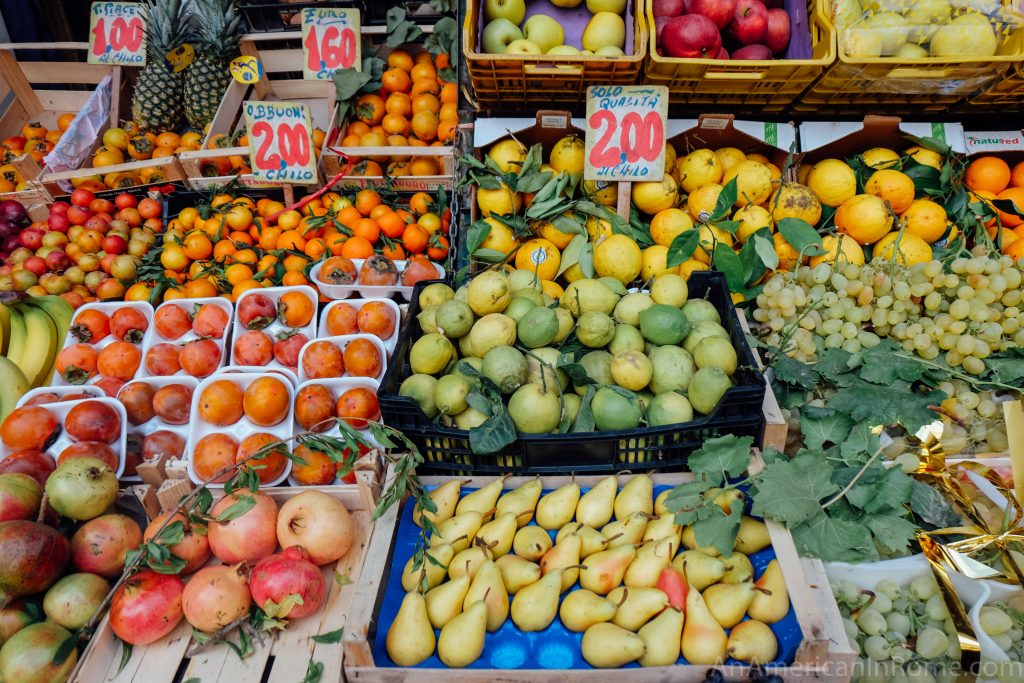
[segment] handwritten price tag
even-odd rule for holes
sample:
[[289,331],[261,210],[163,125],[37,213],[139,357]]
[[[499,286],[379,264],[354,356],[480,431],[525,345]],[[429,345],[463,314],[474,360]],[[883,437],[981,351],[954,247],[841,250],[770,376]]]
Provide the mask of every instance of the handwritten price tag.
[[142,66],[146,65],[145,24],[145,11],[142,3],[120,2],[93,2],[91,6],[88,63],[113,65]]
[[352,68],[361,71],[360,12],[355,9],[329,8],[307,8],[302,11],[301,24],[304,56],[303,71],[304,79],[329,79],[336,70]]
[[668,89],[663,86],[593,86],[588,89],[584,179],[590,180],[619,181],[661,181],[664,176],[665,135],[668,100]]
[[263,102],[245,101],[243,105],[249,140],[251,166],[255,178],[261,181],[295,184],[314,184],[317,180],[317,163],[311,135],[312,127],[309,108],[304,104],[289,102]]

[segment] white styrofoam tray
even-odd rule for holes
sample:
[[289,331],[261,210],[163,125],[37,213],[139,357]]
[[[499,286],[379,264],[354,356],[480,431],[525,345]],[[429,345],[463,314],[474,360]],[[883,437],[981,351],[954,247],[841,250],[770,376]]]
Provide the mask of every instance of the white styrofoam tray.
[[[404,286],[400,284],[376,286],[362,285],[358,282],[348,285],[334,284],[322,281],[319,276],[324,261],[320,261],[310,271],[310,279],[315,283],[322,294],[330,298],[338,300],[346,299],[358,292],[359,296],[365,299],[376,298],[390,298],[397,294],[401,295],[405,301],[409,301],[413,290],[413,286]],[[401,282],[401,274],[405,268],[408,260],[394,260],[399,273],[399,283]],[[437,272],[437,279],[445,279],[445,269],[438,264],[431,262]],[[364,259],[351,259],[357,270],[361,269]]]
[[351,306],[358,313],[365,304],[372,302],[382,302],[393,312],[395,319],[394,329],[391,335],[385,338],[381,338],[389,355],[393,352],[396,346],[402,320],[402,311],[398,304],[391,298],[378,298],[365,299],[359,298],[333,301],[325,306],[321,312],[319,319],[318,332],[318,338],[333,336],[327,328],[327,322],[331,310],[341,306]]
[[[305,371],[303,362],[307,351],[312,344],[319,342],[331,343],[343,353],[349,344],[358,339],[363,339],[372,343],[379,352],[381,359],[381,368],[378,374],[371,378],[379,382],[386,371],[388,363],[388,352],[382,341],[376,336],[369,334],[354,334],[325,337],[311,340],[304,345],[299,356],[298,376],[300,385],[308,380],[315,379],[308,376]],[[359,377],[350,373],[346,366],[342,377]]]

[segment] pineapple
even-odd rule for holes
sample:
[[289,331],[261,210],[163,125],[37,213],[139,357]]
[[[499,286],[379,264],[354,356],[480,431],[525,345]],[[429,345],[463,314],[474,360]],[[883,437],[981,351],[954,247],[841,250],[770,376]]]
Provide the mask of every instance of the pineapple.
[[224,92],[231,79],[229,68],[230,61],[239,55],[238,42],[244,31],[240,17],[234,7],[233,0],[192,0],[197,28],[191,39],[196,56],[186,73],[184,85],[184,101],[185,113],[191,125],[197,130],[202,130],[214,117]]
[[150,0],[147,4],[146,39],[147,63],[138,77],[132,100],[132,118],[145,130],[167,131],[177,129],[182,117],[182,75],[169,68],[165,55],[182,44],[186,37],[188,17],[182,0]]

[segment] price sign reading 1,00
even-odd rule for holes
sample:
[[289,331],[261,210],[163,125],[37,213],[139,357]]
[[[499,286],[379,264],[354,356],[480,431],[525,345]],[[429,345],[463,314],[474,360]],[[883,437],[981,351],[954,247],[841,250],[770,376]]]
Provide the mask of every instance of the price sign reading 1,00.
[[142,44],[144,33],[142,19],[138,17],[127,19],[120,17],[113,18],[108,25],[107,18],[100,16],[92,30],[93,40],[92,53],[97,56],[105,54],[108,50],[121,51],[137,52]]
[[643,180],[648,181],[660,181],[664,176],[664,163],[668,93],[664,86],[593,86],[588,89],[584,178],[588,180],[621,181]]
[[90,9],[90,43],[87,62],[96,64],[142,66],[146,63],[144,6],[138,3],[118,2],[94,2]]
[[613,167],[623,162],[632,164],[641,161],[654,162],[663,151],[664,143],[664,121],[658,112],[648,112],[645,116],[635,111],[629,112],[619,120],[611,110],[599,110],[589,117],[588,123],[591,128],[600,132],[589,157],[590,163],[597,167]]

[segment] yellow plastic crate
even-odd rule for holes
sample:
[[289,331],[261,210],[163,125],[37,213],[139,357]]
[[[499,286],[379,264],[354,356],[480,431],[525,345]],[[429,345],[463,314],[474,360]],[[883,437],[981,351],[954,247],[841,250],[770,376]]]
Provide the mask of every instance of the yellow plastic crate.
[[1004,111],[1006,106],[1018,107],[1024,103],[1024,63],[1014,65],[1000,78],[998,78],[982,91],[969,99],[961,109],[975,111],[981,110],[994,111]]
[[631,6],[633,25],[633,54],[617,58],[585,56],[505,55],[479,53],[481,0],[467,0],[463,34],[463,49],[478,108],[482,110],[495,110],[507,113],[563,108],[579,110],[586,99],[586,88],[598,85],[632,85],[638,82],[646,52],[648,26],[644,17],[644,0],[635,0]]
[[[993,84],[1024,61],[1024,30],[1018,30],[1002,43],[994,56],[947,59],[942,58],[850,57],[845,52],[842,39],[837,29],[837,61],[803,94],[793,111],[838,114],[862,114],[866,109],[882,110],[888,114],[920,114],[946,112]],[[825,16],[831,16],[829,0],[819,0],[819,11]]]
[[814,80],[835,60],[836,48],[835,31],[815,0],[808,2],[808,22],[812,51],[810,59],[739,60],[698,59],[663,57],[657,53],[652,0],[646,0],[646,19],[649,30],[649,52],[645,64],[644,84],[668,86],[671,103],[703,108],[709,105],[754,108],[763,113],[784,112]]

